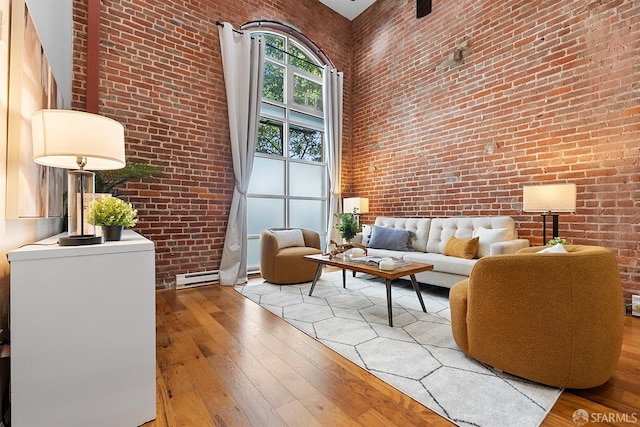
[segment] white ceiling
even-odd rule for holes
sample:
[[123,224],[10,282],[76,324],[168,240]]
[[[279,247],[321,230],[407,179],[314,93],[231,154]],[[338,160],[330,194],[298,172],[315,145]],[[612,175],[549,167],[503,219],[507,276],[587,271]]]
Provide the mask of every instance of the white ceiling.
[[374,3],[377,0],[321,0],[319,1],[335,11],[344,16],[350,20],[352,20]]

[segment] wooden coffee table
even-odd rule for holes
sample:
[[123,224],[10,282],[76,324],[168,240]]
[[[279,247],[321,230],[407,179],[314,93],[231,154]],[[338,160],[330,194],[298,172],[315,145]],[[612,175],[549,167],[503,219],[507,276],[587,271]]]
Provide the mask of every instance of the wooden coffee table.
[[388,312],[389,326],[393,326],[392,311],[391,288],[391,281],[402,277],[409,276],[424,313],[426,310],[417,280],[416,281],[415,274],[433,269],[433,265],[421,263],[411,262],[402,265],[396,266],[394,270],[380,270],[378,266],[341,259],[336,257],[330,260],[328,255],[305,255],[304,258],[319,264],[309,294],[311,296],[317,281],[325,264],[343,269],[343,287],[346,287],[346,270],[365,273],[380,277],[385,279]]

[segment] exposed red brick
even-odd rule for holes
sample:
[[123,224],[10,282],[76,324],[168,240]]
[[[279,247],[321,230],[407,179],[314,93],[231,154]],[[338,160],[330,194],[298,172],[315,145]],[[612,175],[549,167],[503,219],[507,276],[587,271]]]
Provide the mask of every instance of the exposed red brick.
[[[218,268],[233,187],[226,106],[216,20],[231,21],[236,27],[251,20],[269,19],[289,23],[311,38],[345,74],[345,128],[343,178],[345,194],[369,197],[371,213],[363,215],[364,223],[379,215],[411,216],[510,215],[516,219],[521,236],[541,244],[541,216],[522,212],[522,185],[537,183],[574,182],[578,185],[577,214],[560,214],[560,234],[575,243],[609,246],[619,259],[624,291],[640,293],[639,215],[640,185],[640,110],[637,97],[640,75],[637,41],[640,37],[640,3],[625,1],[518,0],[473,2],[462,0],[434,2],[432,14],[417,20],[412,2],[379,1],[350,23],[315,0],[250,1],[214,0],[197,1],[103,0],[101,25],[100,112],[125,124],[128,159],[160,165],[165,171],[164,176],[127,185],[122,193],[140,209],[139,231],[156,242],[157,286],[172,286],[175,274]],[[75,30],[73,107],[82,109],[86,100],[86,1],[74,0]],[[455,50],[462,49],[462,62],[452,61]]]
[[[362,222],[372,221],[377,215],[428,216],[495,214],[512,215],[518,222],[520,235],[539,245],[542,240],[540,215],[522,212],[522,185],[538,183],[575,182],[578,187],[577,213],[560,215],[560,234],[575,243],[607,246],[614,251],[620,263],[624,291],[640,293],[640,210],[640,111],[637,94],[640,78],[638,42],[640,35],[640,4],[630,2],[548,1],[467,2],[456,1],[434,2],[432,14],[416,20],[410,3],[378,2],[353,21],[353,144],[348,194],[369,197],[371,213],[362,216]],[[453,52],[465,42],[462,62],[453,61]],[[421,177],[416,182],[407,179],[413,175]],[[395,144],[377,143],[392,140]]]
[[[163,167],[163,177],[128,183],[120,193],[138,208],[140,220],[136,229],[156,243],[156,281],[158,288],[175,285],[175,274],[218,269],[234,183],[231,162],[228,123],[218,33],[217,20],[231,22],[236,28],[249,21],[265,19],[280,21],[299,29],[322,49],[338,68],[346,74],[346,146],[350,145],[350,88],[351,46],[350,23],[317,1],[284,0],[279,2],[218,0],[195,1],[119,0],[101,0],[99,112],[120,121],[126,128],[126,153],[128,160],[149,163]],[[86,102],[86,0],[74,0],[74,70],[72,107],[83,110]]]

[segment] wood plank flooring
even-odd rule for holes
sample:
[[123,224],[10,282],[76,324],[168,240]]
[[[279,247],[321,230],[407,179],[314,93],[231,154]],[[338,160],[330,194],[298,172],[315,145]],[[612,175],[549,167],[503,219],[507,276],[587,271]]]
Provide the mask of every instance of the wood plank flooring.
[[[411,426],[451,426],[449,422],[269,312],[244,297],[229,287],[207,286],[181,291],[164,290],[156,292],[157,346],[157,419],[143,425],[149,427],[182,426],[190,427],[221,426]],[[571,418],[575,410],[584,409],[591,413],[636,415],[640,426],[640,318],[625,317],[624,345],[616,373],[607,383],[594,389],[564,391],[542,426],[575,426]],[[630,425],[616,422],[600,425]]]

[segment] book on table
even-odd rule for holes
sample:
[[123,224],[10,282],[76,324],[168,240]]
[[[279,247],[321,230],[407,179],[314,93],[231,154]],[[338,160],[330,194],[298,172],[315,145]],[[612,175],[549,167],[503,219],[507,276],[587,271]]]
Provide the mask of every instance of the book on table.
[[[384,259],[383,257],[371,256],[363,256],[359,257],[352,257],[351,262],[363,263],[364,264],[379,266],[380,262]],[[399,266],[408,264],[407,262],[399,259],[392,258],[395,266]]]

